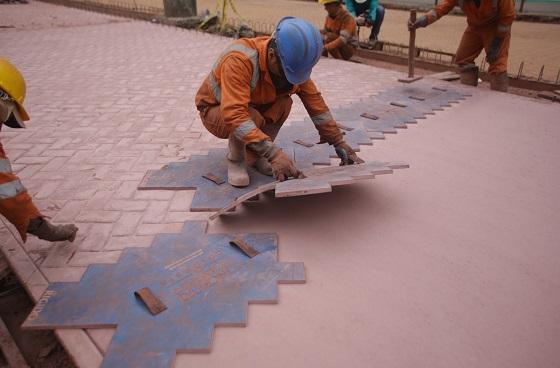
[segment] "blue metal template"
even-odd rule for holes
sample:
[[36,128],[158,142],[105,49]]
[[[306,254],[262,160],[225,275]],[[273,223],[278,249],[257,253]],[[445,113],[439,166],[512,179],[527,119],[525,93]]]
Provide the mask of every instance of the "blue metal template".
[[[248,303],[276,303],[278,296],[277,283],[305,283],[305,272],[303,263],[285,263],[277,261],[277,236],[273,234],[206,234],[207,222],[186,222],[180,234],[159,234],[149,248],[126,248],[117,264],[109,265],[90,265],[79,283],[54,283],[50,285],[24,324],[24,328],[90,328],[117,327],[103,362],[103,367],[171,367],[177,352],[210,352],[214,326],[245,326]],[[147,286],[167,306],[166,310],[155,316],[151,314],[143,303],[135,297],[134,291]],[[259,254],[251,259],[239,249],[228,244],[236,236],[251,245]]]

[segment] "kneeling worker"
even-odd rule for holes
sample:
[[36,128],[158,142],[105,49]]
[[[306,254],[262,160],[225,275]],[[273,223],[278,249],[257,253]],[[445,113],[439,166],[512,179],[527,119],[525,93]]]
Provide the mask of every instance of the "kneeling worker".
[[287,16],[279,22],[272,37],[268,36],[237,40],[223,51],[199,89],[195,100],[203,125],[216,137],[229,140],[228,169],[228,183],[241,188],[250,184],[246,164],[252,165],[262,174],[274,176],[281,181],[302,175],[291,159],[273,142],[290,112],[292,104],[291,95],[295,94],[299,96],[319,133],[321,142],[332,144],[343,165],[363,162],[345,141],[320,93],[310,77],[313,66],[317,63],[323,50],[323,42],[319,31],[307,21]]
[[357,27],[354,18],[342,5],[339,0],[318,0],[324,7],[328,14],[325,20],[324,28],[321,32],[324,42],[324,57],[328,54],[337,59],[349,60],[353,56],[358,43],[357,34]]
[[[10,163],[0,142],[0,214],[10,221],[17,229],[24,243],[28,233],[48,241],[74,241],[78,228],[74,225],[55,225],[50,223],[33,204],[32,199],[19,179],[12,171]],[[21,74],[11,63],[4,59],[0,59],[0,130],[4,124],[12,128],[25,128],[23,121],[30,119],[23,105],[26,92],[25,82]]]

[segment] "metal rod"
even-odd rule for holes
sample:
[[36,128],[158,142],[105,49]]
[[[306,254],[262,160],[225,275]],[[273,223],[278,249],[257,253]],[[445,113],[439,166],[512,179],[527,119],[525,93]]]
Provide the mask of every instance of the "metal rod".
[[555,84],[558,84],[560,79],[560,68],[559,71],[558,71]]
[[519,66],[518,72],[517,79],[520,79],[522,72],[524,64],[524,61],[522,61]]
[[[409,56],[408,54],[409,68],[408,77],[413,79],[414,75],[414,60],[416,51],[415,48],[415,42],[416,30],[414,29],[410,31],[409,48]],[[416,13],[417,13],[415,9],[410,10],[410,19],[413,24],[416,20]]]
[[539,74],[538,81],[541,81],[543,75],[544,69],[544,65],[543,65],[540,70]]
[[519,13],[522,13],[524,9],[525,1],[526,0],[521,0],[520,9],[519,8]]

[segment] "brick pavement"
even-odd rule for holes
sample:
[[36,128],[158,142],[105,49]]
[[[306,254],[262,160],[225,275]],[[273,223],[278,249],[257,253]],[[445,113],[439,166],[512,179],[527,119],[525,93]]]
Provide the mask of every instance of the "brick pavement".
[[[81,229],[73,244],[51,244],[31,237],[22,249],[4,227],[0,228],[0,243],[22,281],[36,300],[49,282],[78,280],[90,263],[115,263],[124,247],[144,247],[149,245],[155,234],[178,232],[185,220],[204,218],[209,214],[188,212],[193,192],[137,191],[136,187],[146,171],[226,144],[207,133],[201,126],[194,105],[195,92],[219,53],[232,40],[205,34],[34,2],[28,5],[3,6],[0,16],[0,24],[13,24],[14,28],[0,30],[1,53],[21,69],[27,81],[28,89],[26,105],[32,119],[25,130],[4,129],[0,136],[16,171],[42,211],[56,223],[75,222]],[[352,63],[329,60],[320,61],[313,75],[332,109],[396,84],[398,73]],[[57,332],[79,366],[97,366],[113,331],[109,329],[100,331],[66,330]],[[290,120],[301,120],[307,115],[298,100],[294,105]]]

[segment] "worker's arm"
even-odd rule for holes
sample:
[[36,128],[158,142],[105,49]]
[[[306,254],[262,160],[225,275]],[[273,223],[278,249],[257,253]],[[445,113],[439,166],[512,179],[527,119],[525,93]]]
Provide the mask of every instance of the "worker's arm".
[[272,139],[259,129],[251,117],[249,110],[250,97],[251,93],[250,86],[252,75],[253,67],[250,61],[245,57],[236,53],[232,53],[225,57],[220,66],[221,80],[221,97],[220,108],[225,124],[231,128],[232,133],[238,139],[248,144],[269,140]]
[[370,0],[370,4],[369,9],[370,9],[369,14],[369,19],[373,25],[375,23],[377,10],[378,4],[378,0]]
[[341,159],[341,164],[344,165],[365,162],[359,158],[354,151],[345,141],[342,133],[338,127],[334,119],[320,93],[312,80],[309,80],[299,86],[296,92],[302,101],[309,115],[320,135],[320,143],[328,143],[334,146],[337,154]]
[[352,17],[356,17],[358,16],[356,13],[355,7],[353,1],[354,0],[347,0],[345,3],[346,9],[354,16]]
[[504,37],[511,32],[511,26],[514,20],[516,14],[515,9],[515,5],[514,0],[500,0],[498,4],[498,16],[497,37]]
[[332,41],[324,45],[325,50],[329,51],[330,50],[336,49],[351,42],[355,36],[357,27],[353,17],[348,14],[342,22],[342,26],[340,32],[339,37]]
[[515,17],[515,5],[513,0],[500,0],[498,4],[498,16],[496,34],[493,39],[487,53],[486,60],[491,64],[496,61],[501,50],[504,39],[511,31],[511,26]]
[[418,29],[416,28],[425,27],[433,23],[442,17],[450,12],[457,4],[457,0],[443,0],[442,3],[432,9],[427,13],[419,18],[414,22],[408,21],[408,26],[409,30]]

